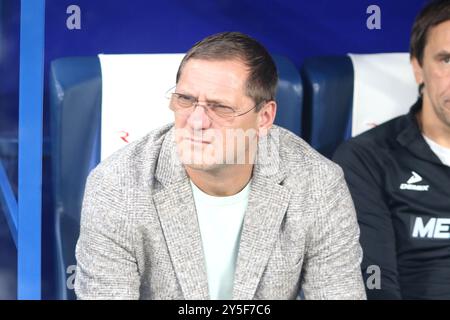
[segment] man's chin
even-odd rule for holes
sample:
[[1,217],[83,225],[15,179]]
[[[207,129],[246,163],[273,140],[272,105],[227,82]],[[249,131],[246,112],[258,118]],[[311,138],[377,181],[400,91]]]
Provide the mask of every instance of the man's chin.
[[187,168],[194,170],[205,171],[210,171],[208,172],[216,171],[222,167],[224,166],[220,164],[198,163],[183,163],[183,165]]

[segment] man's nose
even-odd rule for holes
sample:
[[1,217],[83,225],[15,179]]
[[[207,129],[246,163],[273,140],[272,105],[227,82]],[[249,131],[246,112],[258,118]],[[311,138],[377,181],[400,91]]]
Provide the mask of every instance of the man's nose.
[[188,123],[192,128],[197,130],[199,129],[203,129],[207,128],[211,125],[211,121],[208,116],[207,114],[206,107],[202,105],[195,105],[193,110],[188,119]]

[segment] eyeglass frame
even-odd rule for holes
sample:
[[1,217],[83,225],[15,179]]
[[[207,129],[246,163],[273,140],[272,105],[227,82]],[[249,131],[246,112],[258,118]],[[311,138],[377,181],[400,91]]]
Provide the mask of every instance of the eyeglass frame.
[[[206,102],[206,104],[201,104],[199,103],[199,99],[192,96],[188,94],[186,94],[175,92],[170,92],[176,88],[176,86],[174,86],[166,92],[166,98],[171,100],[173,96],[173,95],[180,96],[184,96],[195,99],[195,100],[190,107],[183,108],[181,109],[186,109],[193,108],[193,112],[195,109],[195,107],[199,106],[203,106],[209,109],[212,109],[207,105],[210,104],[215,104]],[[233,119],[240,116],[244,115],[248,113],[252,110],[256,108],[260,105],[265,102],[268,102],[265,100],[260,101],[262,102],[256,103],[253,107],[246,111],[242,113],[237,113],[238,111],[233,107],[216,103],[216,105],[219,105],[232,109],[234,113],[233,115],[223,117],[219,116],[220,118],[225,119]]]

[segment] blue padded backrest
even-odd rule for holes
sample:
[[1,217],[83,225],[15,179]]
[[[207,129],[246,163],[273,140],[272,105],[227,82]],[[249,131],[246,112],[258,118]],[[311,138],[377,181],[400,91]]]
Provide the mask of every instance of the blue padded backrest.
[[277,66],[279,77],[276,99],[278,104],[277,115],[276,114],[275,124],[279,125],[291,131],[300,136],[301,135],[303,96],[303,92],[301,78],[296,68],[290,60],[282,56],[274,55],[273,57]]
[[81,207],[86,179],[91,169],[99,162],[100,156],[99,142],[100,137],[101,95],[102,89],[100,64],[97,57],[79,57],[75,58],[63,58],[52,62],[50,73],[50,93],[52,156],[52,169],[54,192],[55,223],[57,274],[57,297],[63,299],[74,299],[75,297],[72,287],[68,287],[66,282],[70,275],[73,275],[76,262],[74,252],[79,233],[79,226]]
[[347,56],[331,56],[329,57],[317,57],[306,59],[302,68],[301,73],[304,90],[303,131],[303,136],[314,148],[330,159],[338,145],[347,139],[351,136],[353,95],[354,74],[351,59]]
[[[52,154],[52,171],[54,187],[55,211],[56,256],[58,275],[58,297],[62,299],[75,299],[74,291],[66,286],[68,278],[70,286],[75,264],[75,248],[79,233],[79,226],[81,207],[86,179],[89,173],[98,163],[100,159],[100,138],[102,86],[101,69],[99,59],[95,57],[72,57],[57,59],[51,63],[50,80],[50,95]],[[294,65],[286,58],[279,56],[273,56],[279,71],[279,85],[277,91],[278,109],[276,123],[300,135],[301,130],[302,104],[302,91],[301,78]]]

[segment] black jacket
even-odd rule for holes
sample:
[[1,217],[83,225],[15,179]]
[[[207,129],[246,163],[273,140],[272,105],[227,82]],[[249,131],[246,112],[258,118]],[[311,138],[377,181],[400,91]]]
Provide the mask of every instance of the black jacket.
[[[428,146],[421,134],[415,116],[421,108],[422,103],[420,99],[411,109],[409,114],[398,117],[347,141],[339,147],[333,158],[343,169],[356,207],[361,233],[360,239],[364,252],[362,270],[366,283],[368,298],[375,299],[450,299],[450,167],[444,165]],[[376,269],[368,266],[380,266],[381,289],[374,288]],[[367,287],[369,281],[371,289]]]

